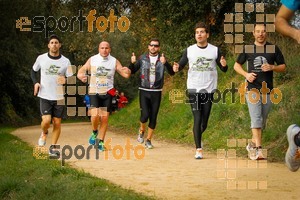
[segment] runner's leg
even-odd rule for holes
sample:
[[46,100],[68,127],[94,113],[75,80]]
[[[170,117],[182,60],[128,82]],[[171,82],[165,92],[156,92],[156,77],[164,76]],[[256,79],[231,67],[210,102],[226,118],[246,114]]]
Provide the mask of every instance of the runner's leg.
[[161,91],[157,91],[153,92],[150,92],[151,98],[151,102],[149,106],[150,108],[150,115],[149,119],[148,132],[147,139],[150,140],[151,140],[153,133],[157,123],[157,118],[160,106],[161,98]]

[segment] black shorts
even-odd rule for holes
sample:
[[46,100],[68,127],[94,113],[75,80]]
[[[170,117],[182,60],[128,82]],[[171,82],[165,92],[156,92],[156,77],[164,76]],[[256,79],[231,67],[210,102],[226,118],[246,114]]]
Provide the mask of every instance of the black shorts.
[[107,108],[107,112],[111,112],[112,98],[112,96],[108,94],[104,95],[101,95],[97,94],[95,95],[90,95],[91,108],[103,108],[103,107]]
[[49,100],[40,98],[40,112],[42,116],[45,115],[51,115],[52,117],[61,118],[65,118],[66,116],[66,112],[65,105],[57,105],[57,101],[55,100]]

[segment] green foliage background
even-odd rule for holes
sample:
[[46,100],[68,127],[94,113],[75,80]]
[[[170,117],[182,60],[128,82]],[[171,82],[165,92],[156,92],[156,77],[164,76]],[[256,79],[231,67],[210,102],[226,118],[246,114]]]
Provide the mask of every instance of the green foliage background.
[[[209,42],[221,47],[226,56],[230,68],[226,74],[220,72],[219,81],[219,87],[221,91],[231,87],[231,83],[238,85],[243,82],[243,78],[235,73],[232,69],[236,55],[232,44],[224,44],[224,13],[234,13],[235,3],[253,3],[254,1],[204,0],[200,2],[196,0],[167,0],[163,1],[155,0],[104,0],[98,1],[86,0],[0,0],[0,7],[0,36],[1,40],[0,47],[0,124],[26,125],[39,123],[38,98],[33,96],[33,87],[30,77],[30,70],[37,56],[48,51],[44,32],[22,32],[16,28],[16,20],[22,17],[27,17],[32,20],[36,16],[53,17],[57,19],[63,16],[70,18],[79,15],[80,10],[86,17],[93,8],[97,11],[95,17],[104,16],[108,18],[111,8],[117,17],[124,16],[128,17],[131,23],[129,30],[125,33],[120,32],[115,25],[115,32],[106,31],[102,33],[96,30],[94,21],[94,32],[87,32],[87,23],[83,23],[83,30],[79,30],[79,25],[75,23],[75,30],[63,32],[57,29],[53,32],[62,37],[63,45],[61,51],[76,66],[83,65],[89,57],[97,53],[98,43],[103,40],[109,41],[112,46],[112,55],[118,58],[124,66],[128,66],[132,51],[138,56],[145,52],[150,38],[156,37],[161,40],[161,50],[171,63],[179,60],[184,49],[195,42],[193,28],[196,22],[203,21],[210,25],[210,35]],[[284,133],[288,125],[292,123],[299,123],[300,103],[298,95],[299,87],[299,76],[296,72],[299,67],[299,46],[293,40],[283,37],[276,33],[272,33],[269,40],[280,47],[285,57],[288,68],[286,73],[275,75],[275,85],[282,91],[283,99],[278,105],[274,105],[269,118],[268,127],[263,135],[264,142],[271,150],[270,154],[281,157],[286,148],[286,143]],[[208,128],[204,136],[204,140],[207,148],[217,149],[225,145],[228,138],[250,138],[248,107],[239,103],[239,95],[235,94],[235,103],[231,102],[230,95],[226,96],[226,103],[214,104]],[[185,90],[186,78],[186,69],[172,77],[166,75],[164,94],[159,115],[159,121],[156,133],[157,137],[174,140],[178,142],[193,144],[192,129],[192,117],[189,106],[184,104],[172,104],[169,99],[169,91],[173,89]],[[138,74],[126,80],[117,75],[115,79],[116,88],[124,92],[129,97],[130,103],[126,109],[112,116],[110,123],[127,133],[135,133],[138,126],[139,115],[138,94]],[[255,1],[265,3],[265,13],[276,13],[280,5],[279,0],[270,1]],[[244,23],[253,23],[255,19],[255,13],[247,13],[244,19]],[[245,44],[253,41],[251,34],[244,33]],[[82,103],[81,96],[77,102]]]

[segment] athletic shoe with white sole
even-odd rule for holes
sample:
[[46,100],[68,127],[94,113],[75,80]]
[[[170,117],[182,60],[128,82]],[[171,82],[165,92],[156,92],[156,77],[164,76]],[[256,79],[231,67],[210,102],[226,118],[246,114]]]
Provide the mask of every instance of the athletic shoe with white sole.
[[145,143],[145,147],[148,149],[153,149],[154,147],[151,142],[151,140],[147,139]]
[[203,156],[202,149],[198,149],[196,150],[195,159],[203,159]]
[[143,143],[144,141],[144,132],[139,129],[138,133],[138,137],[137,140],[139,143]]
[[295,143],[294,139],[296,134],[300,133],[300,128],[298,125],[294,124],[289,126],[286,133],[289,146],[285,157],[286,164],[289,169],[294,172],[298,170],[300,166],[300,149]]
[[101,152],[106,151],[106,148],[103,141],[100,141],[98,145],[99,152],[100,150]]
[[59,145],[51,145],[49,148],[49,157],[52,159],[59,159],[60,155],[59,149]]
[[247,144],[246,149],[249,153],[250,151],[251,150],[255,149],[256,145],[254,142],[251,141]]
[[265,160],[266,159],[263,154],[263,150],[260,146],[260,148],[257,148],[257,160]]
[[44,133],[42,132],[39,138],[38,143],[39,146],[45,146],[46,145],[46,141],[48,133]]
[[254,142],[251,141],[247,144],[246,149],[248,152],[248,157],[252,160],[257,160],[258,156],[258,152],[256,146]]
[[251,160],[257,160],[258,158],[258,152],[257,148],[252,148],[254,149],[250,149],[248,155]]

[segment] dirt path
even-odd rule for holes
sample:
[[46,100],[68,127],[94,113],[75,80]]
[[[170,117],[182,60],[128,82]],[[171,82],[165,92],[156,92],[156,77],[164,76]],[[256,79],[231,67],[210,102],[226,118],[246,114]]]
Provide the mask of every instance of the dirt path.
[[[107,133],[106,142],[111,138],[111,151],[99,152],[99,158],[96,159],[95,149],[90,149],[90,159],[86,159],[88,147],[87,143],[90,133],[90,123],[77,123],[75,124],[63,124],[60,140],[61,148],[65,153],[69,157],[69,151],[66,145],[69,145],[73,150],[73,156],[65,161],[66,162],[89,173],[98,177],[106,179],[125,188],[133,189],[146,195],[153,196],[159,199],[272,199],[300,199],[299,183],[300,177],[300,171],[295,173],[290,172],[283,163],[269,163],[262,161],[252,161],[236,158],[217,158],[222,154],[205,154],[205,160],[194,160],[194,149],[176,144],[157,141],[153,140],[154,149],[143,151],[136,141],[135,136],[129,137],[122,135],[118,135],[111,132]],[[32,145],[36,145],[40,130],[40,126],[33,126],[18,129],[12,133]],[[128,138],[134,150],[128,151],[126,144]],[[77,159],[81,154],[81,149],[85,149],[85,156],[81,159]],[[50,142],[51,134],[50,132],[48,142]],[[76,150],[77,156],[74,155]],[[123,157],[121,152],[123,149]]]

